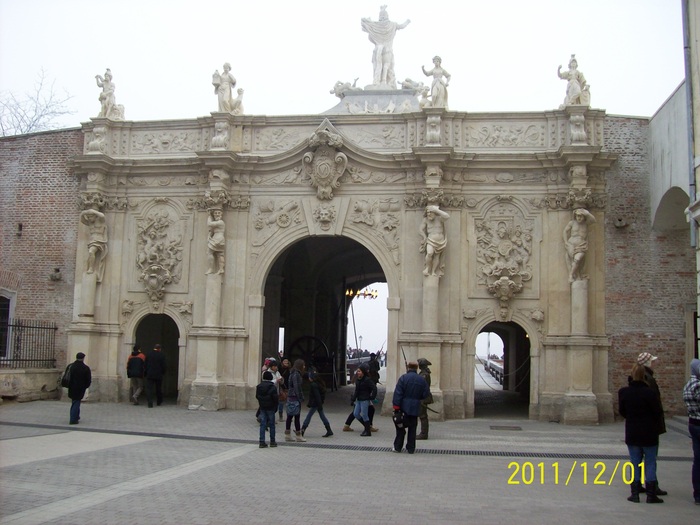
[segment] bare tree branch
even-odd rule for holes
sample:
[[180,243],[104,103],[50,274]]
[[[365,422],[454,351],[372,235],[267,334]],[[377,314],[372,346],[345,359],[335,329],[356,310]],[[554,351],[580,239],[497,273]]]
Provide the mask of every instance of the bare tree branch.
[[49,84],[43,67],[38,75],[33,92],[25,94],[24,98],[18,98],[15,94],[10,92],[0,94],[0,136],[7,136],[49,130],[56,126],[55,119],[64,115],[74,114],[74,110],[69,109],[66,105],[73,97],[66,92],[62,95],[55,93],[55,80]]

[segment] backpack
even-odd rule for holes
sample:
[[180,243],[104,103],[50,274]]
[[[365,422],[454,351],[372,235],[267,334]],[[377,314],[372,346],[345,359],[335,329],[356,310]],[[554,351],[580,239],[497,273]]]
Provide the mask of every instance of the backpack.
[[69,389],[71,377],[71,372],[72,364],[69,364],[66,368],[66,369],[61,379],[61,386]]

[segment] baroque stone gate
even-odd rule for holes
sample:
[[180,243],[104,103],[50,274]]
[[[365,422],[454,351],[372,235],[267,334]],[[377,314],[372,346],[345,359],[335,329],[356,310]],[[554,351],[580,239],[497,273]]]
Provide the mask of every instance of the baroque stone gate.
[[[332,345],[344,343],[343,291],[347,282],[386,280],[389,290],[388,391],[403,370],[402,348],[408,358],[427,357],[433,364],[433,392],[438,413],[449,419],[474,416],[473,370],[476,335],[490,322],[517,323],[529,337],[529,417],[585,424],[612,419],[612,402],[608,387],[608,341],[605,334],[604,229],[593,225],[604,221],[606,171],[615,159],[605,148],[604,112],[578,103],[555,111],[521,114],[471,114],[418,105],[419,89],[344,92],[339,105],[322,116],[260,117],[221,112],[189,121],[135,122],[96,118],[84,125],[85,153],[74,160],[73,171],[80,177],[83,227],[79,230],[74,317],[69,336],[69,349],[101,349],[92,353],[96,397],[102,400],[122,400],[127,388],[123,365],[140,323],[151,314],[166,314],[178,326],[177,389],[181,404],[208,409],[254,407],[261,358],[276,353],[278,327],[284,325],[289,336],[331,334]],[[298,268],[304,268],[303,284],[292,286]],[[391,106],[391,113],[352,109]],[[327,313],[341,310],[340,320]]]

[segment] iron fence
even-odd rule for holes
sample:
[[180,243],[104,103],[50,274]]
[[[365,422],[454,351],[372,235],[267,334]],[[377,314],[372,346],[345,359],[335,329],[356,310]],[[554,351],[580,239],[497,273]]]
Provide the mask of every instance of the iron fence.
[[55,347],[55,335],[58,328],[54,322],[34,320],[8,319],[6,323],[0,323],[0,339],[5,343],[1,346],[2,352],[0,359],[0,368],[22,369],[37,368],[56,368]]

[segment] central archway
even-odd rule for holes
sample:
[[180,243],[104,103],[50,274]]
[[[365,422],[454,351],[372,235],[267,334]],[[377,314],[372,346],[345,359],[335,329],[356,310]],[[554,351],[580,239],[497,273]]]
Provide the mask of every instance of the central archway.
[[[285,348],[285,354],[301,351],[312,342],[310,353],[313,357],[314,365],[325,377],[327,384],[336,388],[346,383],[345,367],[347,339],[347,314],[350,302],[346,294],[347,287],[358,289],[375,282],[386,282],[386,278],[379,262],[369,250],[357,241],[343,237],[310,237],[298,241],[284,250],[276,259],[267,276],[264,289],[265,303],[263,319],[262,357],[276,356],[280,347]],[[283,328],[284,341],[279,341],[280,328]],[[301,347],[299,341],[306,342]]]

